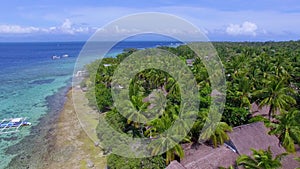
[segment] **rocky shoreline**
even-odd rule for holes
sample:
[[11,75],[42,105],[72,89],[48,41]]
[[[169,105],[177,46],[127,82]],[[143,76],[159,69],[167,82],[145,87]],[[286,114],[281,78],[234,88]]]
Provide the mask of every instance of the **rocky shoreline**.
[[75,112],[72,96],[72,92],[77,96],[85,98],[84,94],[81,90],[75,89],[63,89],[55,95],[48,98],[49,103],[56,105],[54,106],[49,105],[49,107],[53,107],[51,111],[40,119],[40,123],[36,126],[32,127],[30,135],[26,137],[18,144],[8,148],[6,153],[10,154],[14,154],[14,152],[23,152],[15,157],[14,157],[7,168],[10,169],[39,169],[46,168],[44,169],[71,168],[76,169],[89,168],[100,169],[105,168],[106,162],[105,157],[102,157],[102,152],[100,148],[95,146],[94,142],[89,138],[82,128]]

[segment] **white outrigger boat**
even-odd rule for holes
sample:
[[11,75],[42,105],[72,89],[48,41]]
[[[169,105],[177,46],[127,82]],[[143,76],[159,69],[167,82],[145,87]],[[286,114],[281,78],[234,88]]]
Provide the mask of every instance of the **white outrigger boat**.
[[0,134],[10,133],[17,132],[18,132],[20,127],[23,126],[27,126],[31,125],[31,123],[27,121],[26,122],[26,117],[24,118],[19,118],[3,119],[0,123]]

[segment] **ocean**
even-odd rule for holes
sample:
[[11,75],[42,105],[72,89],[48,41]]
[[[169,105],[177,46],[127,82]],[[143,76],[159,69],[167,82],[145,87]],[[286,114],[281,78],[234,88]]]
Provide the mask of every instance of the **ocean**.
[[[7,118],[26,117],[32,124],[32,126],[20,128],[20,132],[0,135],[0,169],[4,168],[10,163],[12,159],[27,149],[15,151],[16,152],[7,149],[13,149],[14,145],[21,144],[26,141],[25,137],[32,135],[36,137],[40,134],[36,128],[41,122],[42,117],[44,117],[52,110],[60,109],[63,104],[56,104],[57,100],[63,101],[64,94],[59,94],[71,87],[71,80],[73,76],[74,67],[78,55],[84,45],[84,42],[52,42],[50,43],[43,42],[39,43],[0,43],[0,115],[0,119]],[[120,53],[127,48],[136,48],[140,49],[147,48],[152,48],[158,46],[167,46],[178,45],[178,43],[165,41],[142,41],[138,42],[130,41],[118,43],[106,56],[113,57]],[[58,56],[68,55],[68,57],[62,57],[59,59],[52,59],[53,55]],[[98,58],[92,57],[88,60],[92,61]],[[36,132],[32,132],[33,128],[35,128]],[[57,97],[51,97],[55,95]]]

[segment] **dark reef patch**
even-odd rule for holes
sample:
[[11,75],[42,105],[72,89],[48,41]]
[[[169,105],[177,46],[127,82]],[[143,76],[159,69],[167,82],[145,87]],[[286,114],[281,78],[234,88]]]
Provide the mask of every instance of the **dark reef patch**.
[[46,79],[42,80],[35,80],[27,83],[30,84],[35,84],[39,85],[52,83],[55,79]]
[[66,100],[66,95],[70,88],[68,84],[68,87],[64,87],[58,90],[59,91],[55,94],[46,98],[47,100],[48,113],[39,119],[39,124],[35,126],[31,127],[30,134],[20,141],[18,144],[8,147],[6,151],[7,154],[14,155],[18,152],[20,153],[14,157],[6,168],[9,169],[22,169],[26,168],[35,169],[44,168],[43,160],[47,158],[48,153],[51,149],[54,143],[55,138],[52,131]]

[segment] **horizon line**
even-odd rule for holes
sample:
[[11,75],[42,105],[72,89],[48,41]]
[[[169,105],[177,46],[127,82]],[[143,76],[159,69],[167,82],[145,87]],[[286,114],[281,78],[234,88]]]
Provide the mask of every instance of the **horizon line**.
[[[274,42],[296,42],[300,41],[300,39],[296,40],[268,40],[262,41],[256,40],[258,41],[248,40],[231,40],[233,41],[227,40],[221,40],[203,41],[188,41],[191,42],[209,42],[216,43],[220,42],[241,43],[257,43]],[[113,41],[95,41],[76,40],[72,41],[10,41],[6,42],[4,41],[0,41],[1,44],[6,43],[79,43],[96,42],[115,42]],[[169,42],[184,43],[188,43],[174,40],[126,40],[124,41],[118,41],[121,42]]]

